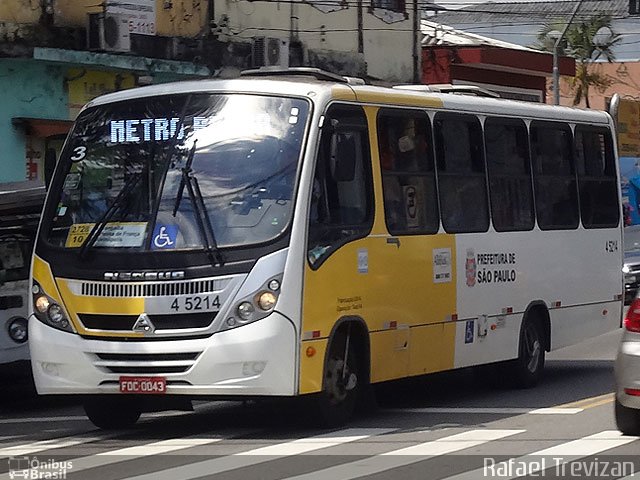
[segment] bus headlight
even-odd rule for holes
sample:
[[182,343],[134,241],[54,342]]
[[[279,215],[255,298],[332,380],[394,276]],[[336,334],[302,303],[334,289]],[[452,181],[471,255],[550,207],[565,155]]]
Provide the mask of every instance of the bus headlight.
[[227,317],[221,325],[219,330],[227,330],[241,326],[264,318],[272,312],[277,302],[280,292],[282,274],[269,279],[255,292],[243,298],[239,299],[234,308],[231,315]]
[[255,310],[254,306],[249,302],[244,302],[240,303],[237,308],[237,313],[240,318],[245,321],[250,319],[252,314]]
[[44,314],[48,311],[50,304],[49,298],[47,296],[43,295],[39,295],[34,301],[34,305],[36,309],[39,313]]
[[55,300],[46,294],[38,284],[34,282],[32,289],[33,298],[34,314],[38,320],[47,325],[60,330],[68,332],[74,331],[62,306],[58,304]]
[[272,309],[275,305],[277,299],[276,295],[272,292],[264,292],[259,295],[258,300],[258,305],[262,310],[267,311]]
[[64,319],[64,315],[62,309],[59,305],[54,303],[49,306],[47,313],[47,315],[50,321],[55,324],[60,324]]
[[27,320],[21,317],[15,317],[9,321],[7,328],[9,336],[13,341],[19,344],[25,343],[28,339],[28,335]]

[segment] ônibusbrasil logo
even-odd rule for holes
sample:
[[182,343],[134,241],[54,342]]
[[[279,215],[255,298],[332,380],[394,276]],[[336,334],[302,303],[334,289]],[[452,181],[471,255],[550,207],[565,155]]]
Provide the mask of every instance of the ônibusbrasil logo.
[[67,472],[71,470],[73,466],[71,461],[58,461],[54,459],[47,459],[41,460],[36,457],[21,456],[23,457],[11,457],[8,459],[9,469],[9,475],[10,479],[59,480],[67,478]]

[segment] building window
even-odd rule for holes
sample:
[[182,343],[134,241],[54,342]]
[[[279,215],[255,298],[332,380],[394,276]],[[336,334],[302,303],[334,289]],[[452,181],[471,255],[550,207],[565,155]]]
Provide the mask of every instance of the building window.
[[379,151],[382,174],[385,214],[388,231],[393,235],[435,233],[439,230],[439,222],[431,130],[428,117],[425,113],[412,110],[402,110],[384,109],[379,112],[377,123]]
[[376,8],[388,10],[393,12],[404,13],[406,12],[405,4],[405,0],[372,0],[372,8],[376,9]]
[[474,115],[447,113],[439,113],[435,115],[434,126],[437,166],[437,172],[442,222],[445,230],[449,233],[483,232],[488,230],[489,219],[485,170],[483,133],[479,120]]
[[640,14],[640,0],[629,0],[629,14],[635,15]]

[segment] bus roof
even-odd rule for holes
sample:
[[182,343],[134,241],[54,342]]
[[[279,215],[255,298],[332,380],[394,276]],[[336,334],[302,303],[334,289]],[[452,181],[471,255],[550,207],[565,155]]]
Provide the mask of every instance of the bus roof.
[[481,114],[498,115],[551,120],[587,122],[597,124],[609,124],[610,118],[606,112],[572,107],[551,106],[547,104],[461,94],[457,92],[445,93],[425,91],[424,86],[402,86],[402,89],[389,87],[366,85],[349,78],[327,73],[320,75],[293,70],[283,71],[263,72],[234,79],[207,79],[182,81],[136,88],[103,95],[89,102],[87,107],[120,101],[132,100],[138,98],[184,93],[213,92],[257,93],[274,95],[324,98],[362,103],[394,106],[425,107]]

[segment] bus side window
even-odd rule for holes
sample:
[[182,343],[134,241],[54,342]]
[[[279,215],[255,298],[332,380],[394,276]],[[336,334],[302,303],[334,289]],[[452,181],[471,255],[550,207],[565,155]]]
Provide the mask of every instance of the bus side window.
[[530,132],[537,218],[540,229],[549,230],[576,229],[579,223],[577,189],[573,157],[573,144],[571,131],[569,126],[563,123],[534,121],[531,125]]
[[435,179],[431,129],[428,117],[424,112],[388,108],[379,110],[377,122],[379,152],[382,175],[386,224],[390,235],[437,233],[439,226],[439,215]]
[[575,134],[576,154],[576,161],[582,222],[585,228],[608,228],[617,226],[619,222],[619,211],[617,185],[613,144],[610,131],[605,129],[582,126],[577,126]]
[[492,223],[496,231],[522,231],[534,229],[534,212],[528,137],[526,125],[522,120],[505,118],[490,117],[486,119],[484,128],[488,170],[490,199],[492,218]]
[[484,145],[481,125],[476,116],[465,114],[437,113],[434,122],[434,129],[436,145],[437,172],[442,220],[445,231],[449,233],[484,232],[488,230],[489,218],[484,156]]
[[316,267],[332,252],[345,243],[366,236],[372,227],[373,219],[373,190],[371,177],[368,135],[366,119],[361,108],[357,107],[334,106],[328,112],[321,135],[311,196],[308,236],[308,258],[312,267]]

